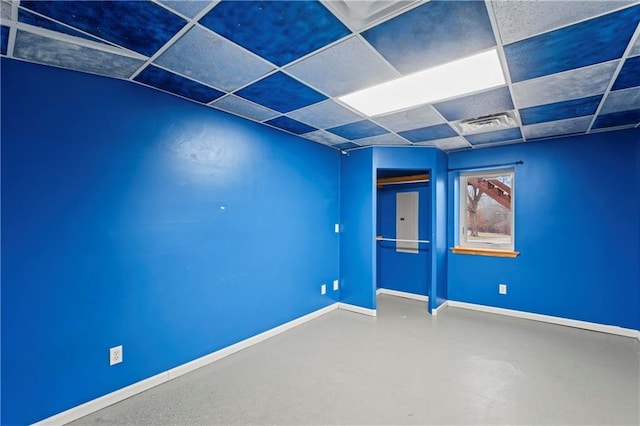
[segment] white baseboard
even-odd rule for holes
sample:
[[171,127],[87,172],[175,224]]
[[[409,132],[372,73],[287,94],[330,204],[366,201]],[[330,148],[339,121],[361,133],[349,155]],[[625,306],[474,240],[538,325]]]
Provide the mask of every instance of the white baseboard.
[[431,314],[435,316],[436,316],[445,309],[449,306],[449,301],[444,301],[441,305],[434,309],[433,309]]
[[73,421],[147,390],[180,376],[207,365],[265,340],[339,308],[340,303],[335,303],[264,332],[217,351],[135,383],[124,388],[115,391],[37,422],[33,425],[62,425]]
[[341,303],[338,303],[339,308],[348,311],[366,315],[375,317],[376,315],[377,317],[377,311],[374,309],[365,308],[358,306],[340,302]]
[[400,297],[421,301],[428,302],[428,296],[424,295],[420,295],[418,294],[395,290],[382,288],[376,289],[376,294],[382,294]]
[[640,341],[640,332],[636,330],[615,326],[570,319],[546,315],[489,306],[449,300],[448,306],[508,316],[555,324],[565,326],[600,332],[629,337],[636,337]]
[[52,416],[35,423],[33,425],[64,425],[85,416],[152,388],[161,384],[169,380],[167,372],[166,371],[153,376],[95,399]]

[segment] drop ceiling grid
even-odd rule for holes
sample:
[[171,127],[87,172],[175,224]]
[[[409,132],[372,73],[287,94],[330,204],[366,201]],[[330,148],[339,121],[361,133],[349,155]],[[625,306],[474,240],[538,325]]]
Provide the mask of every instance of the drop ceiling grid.
[[[500,144],[567,136],[562,129],[580,129],[586,117],[590,118],[589,127],[580,133],[598,132],[638,126],[636,121],[628,123],[623,120],[640,120],[640,113],[634,95],[616,89],[616,78],[624,72],[626,85],[623,89],[640,87],[639,77],[633,77],[635,62],[628,60],[640,53],[639,42],[640,1],[607,1],[595,5],[582,1],[560,2],[555,5],[562,10],[555,19],[545,18],[551,9],[544,9],[544,3],[525,6],[533,10],[531,17],[518,15],[518,6],[494,0],[482,0],[470,2],[447,2],[438,0],[411,2],[365,25],[353,25],[324,1],[318,3],[300,4],[281,2],[274,7],[283,15],[272,16],[293,16],[296,20],[287,24],[296,26],[309,35],[308,47],[295,45],[293,50],[288,53],[290,40],[286,35],[292,33],[289,27],[281,29],[286,38],[275,36],[275,43],[281,43],[281,48],[261,44],[264,40],[236,43],[234,31],[226,37],[209,28],[204,22],[206,16],[215,16],[217,6],[223,5],[228,10],[234,10],[238,8],[226,1],[199,2],[189,6],[155,0],[119,6],[133,13],[151,9],[156,19],[164,19],[162,26],[173,28],[169,33],[152,34],[154,40],[168,39],[154,51],[140,45],[141,40],[132,39],[138,29],[132,29],[123,24],[123,31],[104,38],[85,23],[70,21],[57,11],[52,12],[53,18],[40,12],[49,10],[46,5],[33,8],[29,2],[23,2],[20,9],[50,20],[71,30],[76,30],[92,38],[99,38],[99,42],[80,41],[77,37],[18,22],[18,1],[11,2],[11,19],[1,24],[9,30],[8,40],[3,40],[3,46],[7,51],[5,56],[26,60],[14,56],[16,34],[19,29],[48,38],[126,57],[138,57],[144,62],[128,79],[140,84],[243,117],[252,121],[312,140],[339,148],[344,146],[355,147],[386,142],[390,143],[440,146],[446,149],[459,149],[462,142],[471,148]],[[410,73],[426,65],[407,62],[407,58],[425,55],[425,49],[435,49],[436,56],[431,55],[429,61],[444,62],[496,47],[506,76],[506,86],[513,106],[509,109],[517,119],[520,138],[513,140],[491,139],[499,134],[462,135],[459,131],[440,109],[446,100],[375,117],[366,117],[342,102],[338,97],[344,94],[339,91],[326,90],[320,82],[329,83],[330,73],[320,74],[320,80],[310,81],[302,73],[294,71],[303,64],[333,52],[344,43],[356,41],[374,58],[397,75]],[[582,105],[589,100],[564,98],[559,105],[548,104],[536,106],[542,115],[537,116],[540,123],[525,125],[521,115],[523,111],[516,86],[531,85],[533,80],[539,80],[537,84],[555,81],[558,74],[583,72],[587,68],[602,65],[597,57],[585,59],[596,61],[586,65],[578,60],[576,68],[571,62],[571,52],[545,52],[560,63],[552,64],[550,70],[527,70],[524,75],[541,74],[533,79],[527,77],[514,82],[510,75],[514,64],[521,67],[513,53],[524,46],[536,46],[539,40],[549,40],[553,43],[560,43],[563,37],[569,37],[577,31],[598,36],[601,43],[610,40],[617,41],[622,37],[615,34],[608,39],[602,33],[611,30],[610,20],[625,31],[630,31],[629,25],[635,25],[633,33],[629,39],[624,38],[626,46],[607,45],[599,49],[615,53],[611,63],[618,61],[615,70],[604,91],[600,93],[596,110],[589,116],[580,115],[585,109],[576,105]],[[232,84],[223,89],[211,79],[203,78],[203,74],[197,75],[186,67],[174,71],[176,67],[161,58],[170,56],[167,52],[180,48],[179,43],[196,28],[228,41],[232,60],[236,52],[242,52],[273,67],[267,72],[262,71],[255,73],[256,77],[237,87]],[[247,99],[241,95],[262,84],[264,80],[273,79],[278,75],[283,76],[317,94],[288,107],[282,107],[280,111],[275,111],[264,104],[264,92],[253,99]],[[437,45],[417,45],[410,39],[405,44],[401,41],[403,26],[399,23],[415,22],[416,16],[422,16],[435,21],[428,39],[442,41]],[[138,81],[138,75],[145,70],[157,69],[175,75],[180,87],[186,87],[193,84],[195,92],[175,93],[164,87],[157,87]],[[403,113],[405,121],[411,122],[411,113],[429,107],[443,123],[419,127],[420,113],[416,114],[412,129],[396,130],[394,124]],[[518,37],[508,36],[505,44],[503,31],[511,31],[509,25],[518,25],[518,19],[533,19],[540,21],[531,23],[525,36]],[[300,10],[311,10],[319,13],[325,25],[333,26],[333,33],[327,35],[317,30],[316,16],[300,15]],[[416,139],[412,142],[401,134],[437,133],[434,128],[441,125],[443,138],[427,140]],[[333,124],[319,115],[315,119],[308,111],[315,111],[322,115],[322,104],[338,106],[345,109],[333,108],[336,112]],[[347,141],[331,132],[337,122],[339,127],[349,126],[361,129],[352,133]],[[472,105],[477,93],[453,98],[463,103],[472,102],[463,109],[480,114],[482,109]],[[462,39],[469,38],[459,36],[470,33],[485,34],[484,41],[460,44]],[[220,95],[206,103],[200,98],[203,88],[219,91]],[[276,55],[271,62],[252,50],[266,49]],[[255,22],[249,22],[244,38],[255,36]],[[263,5],[254,2],[243,5],[244,10],[252,5],[260,12]],[[343,71],[349,72],[348,60],[338,56],[337,61],[343,61]],[[122,19],[127,22],[136,22],[137,16],[126,16]],[[473,139],[486,141],[480,145],[470,143],[469,136]],[[589,6],[574,15],[572,11],[579,10],[581,2]],[[474,22],[475,28],[464,28],[463,22]],[[92,10],[80,11],[93,20]],[[190,52],[186,43],[182,47],[186,58]],[[251,110],[252,106],[254,116],[244,115],[240,112]],[[68,64],[71,69],[82,68],[82,64]],[[92,57],[90,52],[81,59],[89,62]],[[272,22],[259,22],[267,28],[271,28]],[[607,109],[607,101],[611,94],[611,108]],[[231,106],[236,103],[235,111],[221,106]],[[396,51],[407,52],[406,56],[398,56]],[[185,22],[175,32],[177,22]],[[126,47],[113,40],[124,40]],[[380,39],[388,46],[381,49]],[[484,28],[477,27],[478,22],[484,22]],[[84,69],[92,69],[90,64],[84,64]],[[612,127],[597,128],[603,123]],[[149,55],[142,55],[138,50],[144,50]],[[594,50],[593,46],[586,46],[587,51]],[[540,134],[529,139],[528,134]],[[623,49],[620,57],[615,51]],[[443,124],[451,130],[444,132]],[[521,77],[523,69],[517,69]],[[545,53],[534,52],[543,57]],[[506,53],[505,46],[512,51]],[[270,110],[277,115],[271,117]],[[487,37],[494,37],[492,43]],[[70,5],[71,8],[84,6]],[[153,27],[150,32],[158,32]],[[221,25],[229,27],[228,22]],[[493,88],[479,94],[490,92]],[[136,53],[130,47],[138,49]],[[612,107],[617,110],[609,112]],[[550,77],[555,79],[543,80]]]

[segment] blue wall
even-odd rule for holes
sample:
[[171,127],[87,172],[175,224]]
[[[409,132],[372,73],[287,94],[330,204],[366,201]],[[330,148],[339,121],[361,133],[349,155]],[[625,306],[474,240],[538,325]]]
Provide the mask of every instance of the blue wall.
[[[418,253],[397,252],[395,242],[381,241],[377,243],[377,287],[422,295],[429,295],[431,275],[431,261],[430,244],[420,243]],[[417,184],[387,185],[377,190],[377,234],[389,238],[396,238],[396,197],[399,192],[418,192],[418,231],[420,240],[429,240],[431,236],[431,191],[428,183],[421,183]]]
[[[151,89],[125,82],[2,59],[2,300],[2,425],[21,424],[36,421],[211,352],[333,303],[338,293],[320,296],[320,285],[339,277],[339,238],[332,226],[339,221],[339,152]],[[108,367],[108,347],[124,344],[124,363]]]
[[341,225],[340,244],[340,273],[341,289],[340,296],[342,302],[375,310],[375,233],[376,229],[375,208],[375,171],[373,167],[373,150],[368,148],[351,151],[341,157],[340,184],[340,221]]
[[[454,153],[449,155],[450,168],[471,167],[522,160],[524,164],[516,166],[515,187],[515,249],[522,253],[516,259],[450,254],[448,262],[448,293],[449,299],[631,328],[640,329],[640,224],[640,143],[640,130],[637,129]],[[452,224],[455,207],[454,197],[450,191],[449,204],[449,219]],[[498,295],[498,283],[508,284],[508,295]],[[454,246],[454,228],[449,228],[449,243]],[[451,189],[456,174],[451,172]]]

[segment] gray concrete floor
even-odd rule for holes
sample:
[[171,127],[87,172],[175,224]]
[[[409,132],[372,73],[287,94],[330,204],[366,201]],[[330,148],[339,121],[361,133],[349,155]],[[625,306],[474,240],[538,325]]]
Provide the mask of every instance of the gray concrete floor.
[[634,339],[460,309],[449,308],[436,317],[427,317],[425,303],[391,296],[379,295],[377,318],[338,310],[193,372],[76,421],[77,425],[110,424],[127,425],[296,424],[640,424],[640,343]]

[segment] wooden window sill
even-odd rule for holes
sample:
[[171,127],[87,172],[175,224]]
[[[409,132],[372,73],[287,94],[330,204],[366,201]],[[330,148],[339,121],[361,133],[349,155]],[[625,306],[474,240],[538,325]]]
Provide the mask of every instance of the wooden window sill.
[[517,257],[521,253],[516,251],[499,249],[481,248],[477,248],[463,247],[458,246],[450,248],[452,253],[459,254],[478,255],[483,256],[504,257],[513,258]]

